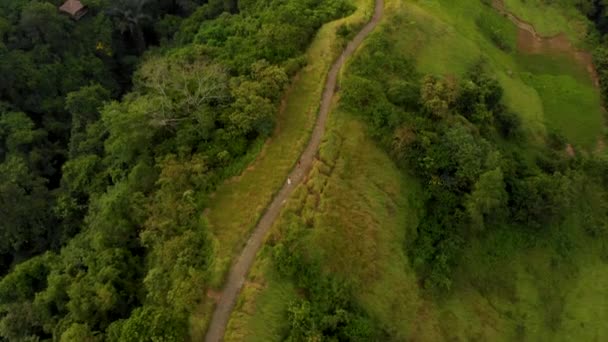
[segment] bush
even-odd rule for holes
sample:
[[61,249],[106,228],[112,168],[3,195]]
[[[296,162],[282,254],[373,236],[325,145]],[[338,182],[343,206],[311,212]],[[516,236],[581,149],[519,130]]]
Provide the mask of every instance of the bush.
[[516,114],[505,109],[506,110],[500,110],[495,112],[494,115],[496,125],[499,132],[503,137],[510,139],[516,139],[522,137],[522,125],[520,117]]
[[108,342],[125,342],[156,341],[174,342],[183,341],[184,336],[187,336],[187,325],[184,317],[176,316],[164,308],[157,309],[148,307],[135,309],[127,320],[117,321],[108,328]]

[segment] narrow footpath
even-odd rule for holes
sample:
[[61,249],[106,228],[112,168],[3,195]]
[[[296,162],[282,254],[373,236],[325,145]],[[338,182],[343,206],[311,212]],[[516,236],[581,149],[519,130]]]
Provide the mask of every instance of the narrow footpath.
[[289,175],[284,185],[275,196],[257,225],[239,257],[230,270],[226,283],[216,307],[205,338],[206,342],[218,342],[222,340],[228,321],[248,272],[254,261],[256,255],[262,244],[267,233],[280,213],[284,202],[310,171],[324,134],[327,120],[335,92],[339,72],[348,58],[351,57],[364,40],[375,28],[383,16],[384,6],[384,0],[376,0],[375,9],[373,17],[347,46],[341,55],[333,65],[328,73],[317,119],[308,144],[301,156],[297,165]]

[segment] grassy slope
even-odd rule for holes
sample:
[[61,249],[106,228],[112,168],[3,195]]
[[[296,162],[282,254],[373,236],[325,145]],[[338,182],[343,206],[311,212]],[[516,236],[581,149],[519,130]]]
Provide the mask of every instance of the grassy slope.
[[[337,27],[342,24],[360,25],[366,22],[373,12],[373,0],[352,0],[358,9],[349,17],[326,24],[320,29],[307,52],[308,65],[301,71],[292,84],[277,120],[277,128],[270,140],[264,145],[258,157],[242,174],[227,181],[221,185],[213,196],[206,217],[215,239],[215,246],[217,253],[210,282],[213,287],[218,288],[222,286],[224,278],[234,257],[241,249],[274,194],[281,186],[306,144],[315,121],[325,77],[331,65],[342,49],[342,43],[335,35]],[[207,325],[212,304],[210,300],[205,300],[192,319],[192,340],[202,340]]]
[[[415,200],[416,183],[400,174],[388,157],[365,135],[363,124],[346,113],[334,112],[330,122],[331,129],[327,134],[320,153],[321,161],[317,162],[309,180],[287,204],[287,208],[302,208],[302,219],[312,226],[303,242],[306,251],[325,262],[326,271],[353,282],[359,303],[376,319],[395,335],[405,338],[409,330],[408,322],[412,321],[418,305],[418,290],[413,274],[408,268],[403,248],[407,227],[416,219]],[[264,249],[261,253],[230,322],[226,341],[267,341],[280,340],[287,305],[297,294],[288,280],[278,278],[273,268],[268,249]],[[286,224],[287,218],[282,218],[276,225]]]
[[[490,63],[505,90],[506,103],[513,110],[520,114],[525,121],[525,127],[534,134],[543,134],[545,127],[558,130],[573,144],[591,149],[602,129],[602,113],[599,93],[593,89],[591,81],[584,68],[575,67],[571,60],[559,56],[507,54],[496,48],[479,29],[473,18],[492,15],[492,9],[481,5],[475,0],[456,1],[434,1],[419,7],[412,5],[404,21],[409,24],[407,28],[418,32],[405,38],[398,38],[402,25],[395,32],[394,36],[403,46],[404,51],[421,51],[416,57],[421,71],[440,74],[461,74],[473,62],[483,55]],[[496,20],[508,21],[504,18],[497,17]],[[517,34],[514,29],[510,34]],[[564,18],[557,14],[556,18]]]
[[[354,285],[356,298],[365,310],[396,336],[406,337],[408,332],[408,322],[412,321],[417,303],[417,287],[413,275],[408,269],[403,247],[407,235],[406,227],[415,225],[416,217],[415,203],[417,184],[412,180],[401,175],[385,153],[366,136],[362,123],[346,113],[335,112],[331,130],[328,135],[326,144],[321,152],[321,158],[325,164],[334,165],[333,169],[320,193],[311,195],[320,197],[320,204],[313,212],[314,222],[308,246],[309,253],[319,254],[325,262],[326,270],[339,277],[351,280]],[[316,175],[321,179],[325,175]]]
[[581,43],[584,39],[587,28],[584,18],[574,6],[573,1],[567,0],[559,0],[552,3],[544,0],[505,0],[505,7],[510,11],[525,21],[533,24],[537,32],[544,36],[552,36],[561,33],[566,33],[567,36],[576,43]]
[[[491,8],[479,5],[477,1],[466,0],[457,2],[439,1],[428,2],[424,7],[407,2],[406,10],[399,13],[395,28],[390,33],[402,50],[410,56],[415,51],[419,69],[422,73],[445,74],[458,76],[465,72],[469,66],[483,56],[494,68],[494,72],[505,90],[505,100],[508,106],[516,109],[524,121],[524,125],[530,134],[540,136],[545,134],[543,106],[536,90],[526,84],[517,76],[518,64],[512,57],[496,48],[477,27],[474,18],[484,15],[488,16],[495,14]],[[508,35],[515,35],[516,31],[513,26],[509,25],[513,29]],[[402,31],[410,32],[407,36],[401,36]],[[500,16],[496,20],[508,21]]]
[[[499,229],[471,246],[451,296],[436,302],[421,296],[408,262],[401,249],[416,216],[416,183],[396,171],[388,158],[364,135],[362,125],[350,114],[337,112],[333,114],[322,156],[337,163],[330,175],[314,171],[306,189],[291,200],[288,207],[311,206],[312,210],[303,212],[303,217],[315,224],[305,242],[312,253],[317,253],[327,260],[327,269],[352,281],[358,286],[357,298],[363,307],[397,339],[407,338],[423,341],[450,340],[594,340],[608,339],[608,328],[603,323],[608,317],[608,295],[602,284],[608,283],[608,265],[597,257],[606,250],[605,242],[591,240],[580,232],[584,214],[576,211],[564,225],[551,231],[549,239],[566,243],[570,258],[566,259],[553,247],[561,243],[541,243],[522,249],[522,236],[514,229]],[[459,75],[483,54],[504,88],[507,106],[521,115],[530,134],[542,139],[546,126],[571,129],[565,135],[581,144],[591,144],[599,126],[599,100],[592,93],[588,78],[563,62],[549,56],[523,56],[498,50],[475,25],[474,17],[492,14],[476,0],[446,1],[391,1],[388,20],[395,20],[395,25],[385,24],[383,34],[390,34],[404,53],[415,58],[421,72]],[[287,303],[298,295],[288,280],[278,278],[274,272],[266,249],[262,251],[230,323],[227,340],[267,341],[279,339]],[[572,108],[586,108],[593,113],[591,121],[572,114]],[[565,96],[554,89],[581,94],[584,98]],[[318,193],[321,205],[315,209],[310,196]],[[566,116],[574,121],[560,123],[558,118]]]

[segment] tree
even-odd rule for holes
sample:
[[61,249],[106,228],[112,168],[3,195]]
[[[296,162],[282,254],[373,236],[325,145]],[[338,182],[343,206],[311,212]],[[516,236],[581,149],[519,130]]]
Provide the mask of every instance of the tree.
[[285,88],[289,81],[284,69],[278,66],[269,64],[266,60],[261,60],[256,62],[252,66],[252,73],[251,78],[260,84],[260,87],[258,95],[269,99],[276,104],[282,95]]
[[69,149],[71,158],[75,158],[79,151],[79,147],[82,141],[86,140],[87,127],[91,124],[100,119],[100,110],[105,101],[110,101],[110,92],[98,84],[93,84],[88,86],[83,87],[76,91],[68,93],[66,97],[66,109],[72,116],[71,124],[70,147]]
[[476,229],[483,229],[485,224],[488,220],[499,221],[505,217],[508,197],[505,183],[503,179],[503,173],[501,169],[497,168],[483,173],[475,184],[474,189],[466,198],[466,207],[473,224],[476,226]]
[[495,122],[497,126],[498,130],[503,137],[511,139],[515,139],[521,136],[522,132],[522,125],[521,118],[516,114],[505,109],[503,110],[499,110],[494,113]]
[[13,272],[4,277],[0,282],[0,336],[10,340],[26,340],[27,338],[40,332],[42,327],[41,316],[35,305],[32,304],[35,294],[43,289],[45,285],[45,280],[55,259],[53,255],[49,254],[45,254],[28,260],[16,266]]
[[288,81],[287,77],[283,69],[270,65],[265,61],[258,61],[252,67],[252,72],[251,76],[247,78],[243,77],[233,80],[231,87],[231,93],[234,100],[231,106],[228,117],[231,124],[239,134],[246,135],[253,131],[262,136],[268,136],[271,132],[274,125],[274,117],[277,110],[276,105]]
[[456,84],[451,80],[445,79],[441,79],[427,74],[422,80],[421,93],[421,101],[423,106],[429,114],[436,118],[445,118],[453,104],[455,103],[457,95]]
[[16,252],[27,250],[41,251],[49,242],[47,236],[52,233],[52,219],[47,210],[47,206],[51,198],[43,179],[34,175],[22,158],[17,156],[9,156],[0,166],[0,218],[0,253]]
[[349,108],[352,108],[353,112],[365,115],[369,114],[370,109],[374,103],[380,102],[383,96],[383,91],[380,83],[366,78],[352,75],[346,77],[342,84],[343,91],[342,100]]
[[187,332],[187,327],[183,318],[174,316],[162,308],[158,309],[156,308],[144,307],[135,309],[128,320],[118,321],[109,328],[109,342],[116,342],[163,341],[170,342],[174,342],[182,341]]
[[135,45],[136,51],[138,55],[142,54],[146,47],[146,43],[143,30],[144,25],[148,24],[152,19],[150,15],[146,11],[146,7],[150,2],[150,0],[121,0],[113,7],[107,11],[108,15],[113,18],[114,24],[119,31],[124,34],[128,32]]
[[532,228],[539,229],[558,222],[563,218],[571,200],[570,180],[564,176],[558,173],[551,175],[540,173],[540,174],[528,177],[524,179],[514,181],[512,194],[511,195],[513,218],[522,224]]
[[2,143],[0,146],[0,160],[4,159],[7,154],[17,154],[26,157],[31,149],[33,143],[39,140],[46,135],[43,131],[35,129],[33,121],[23,113],[19,112],[10,112],[8,113],[2,113],[0,117],[0,140]]
[[19,31],[27,38],[20,41],[21,47],[27,49],[33,48],[38,45],[47,45],[53,48],[54,52],[61,53],[67,50],[67,34],[70,23],[66,17],[59,14],[55,6],[48,2],[30,2],[22,9],[21,18],[19,24]]
[[35,315],[32,306],[30,302],[24,302],[20,303],[12,303],[0,309],[0,314],[2,315],[2,319],[0,319],[0,336],[9,341],[38,341],[37,334],[41,331],[40,324]]
[[274,124],[273,119],[276,112],[276,108],[269,99],[262,97],[257,94],[259,90],[259,85],[254,82],[248,81],[244,81],[232,88],[232,94],[235,98],[235,102],[231,106],[231,112],[229,116],[230,123],[239,134],[245,135],[251,132],[264,136],[268,136],[271,132]]
[[413,82],[402,80],[398,80],[400,81],[391,82],[387,91],[387,96],[390,102],[394,104],[402,107],[407,110],[414,110],[418,108],[420,97],[420,86]]
[[92,332],[87,324],[82,324],[74,323],[61,335],[60,342],[96,342],[101,341],[101,337],[96,335]]
[[155,126],[173,129],[185,121],[190,121],[189,124],[196,119],[195,113],[201,113],[202,107],[216,108],[225,105],[231,96],[228,87],[228,75],[222,67],[216,64],[212,64],[204,60],[189,62],[181,59],[153,58],[145,62],[134,77],[134,84],[139,91],[150,94],[150,100],[154,102],[154,110],[150,111],[148,121]]
[[149,96],[129,96],[124,99],[122,103],[113,102],[104,107],[101,114],[104,127],[108,132],[108,137],[105,142],[105,162],[107,163],[109,173],[118,181],[121,177],[125,176],[129,169],[136,164],[138,159],[151,157],[152,139],[158,130],[157,126],[153,124],[150,114],[158,110],[154,101],[150,101]]
[[487,141],[472,134],[463,126],[459,125],[448,130],[444,137],[444,143],[447,154],[446,157],[454,163],[455,175],[461,185],[468,187],[475,183],[480,175],[484,170],[486,157],[490,148]]

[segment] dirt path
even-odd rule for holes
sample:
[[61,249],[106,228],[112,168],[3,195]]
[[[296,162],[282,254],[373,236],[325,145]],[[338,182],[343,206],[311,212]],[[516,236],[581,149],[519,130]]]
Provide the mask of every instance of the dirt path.
[[249,270],[253,263],[258,250],[262,245],[265,237],[281,210],[284,202],[311,169],[324,133],[327,119],[336,87],[339,72],[346,61],[350,57],[377,25],[382,17],[384,8],[384,0],[376,0],[375,11],[371,20],[348,45],[329,71],[324,90],[316,123],[309,142],[301,156],[298,166],[288,175],[288,180],[274,198],[266,210],[240,255],[230,271],[226,283],[216,307],[205,338],[206,342],[214,342],[222,340],[231,313]]
[[594,66],[592,54],[586,51],[578,50],[563,32],[553,36],[543,36],[539,34],[531,23],[529,23],[512,13],[505,7],[504,0],[493,0],[492,4],[495,9],[506,17],[517,26],[519,30],[518,34],[517,45],[519,51],[530,54],[562,54],[567,56],[586,69],[592,81],[596,87],[599,87],[599,78],[596,70]]

